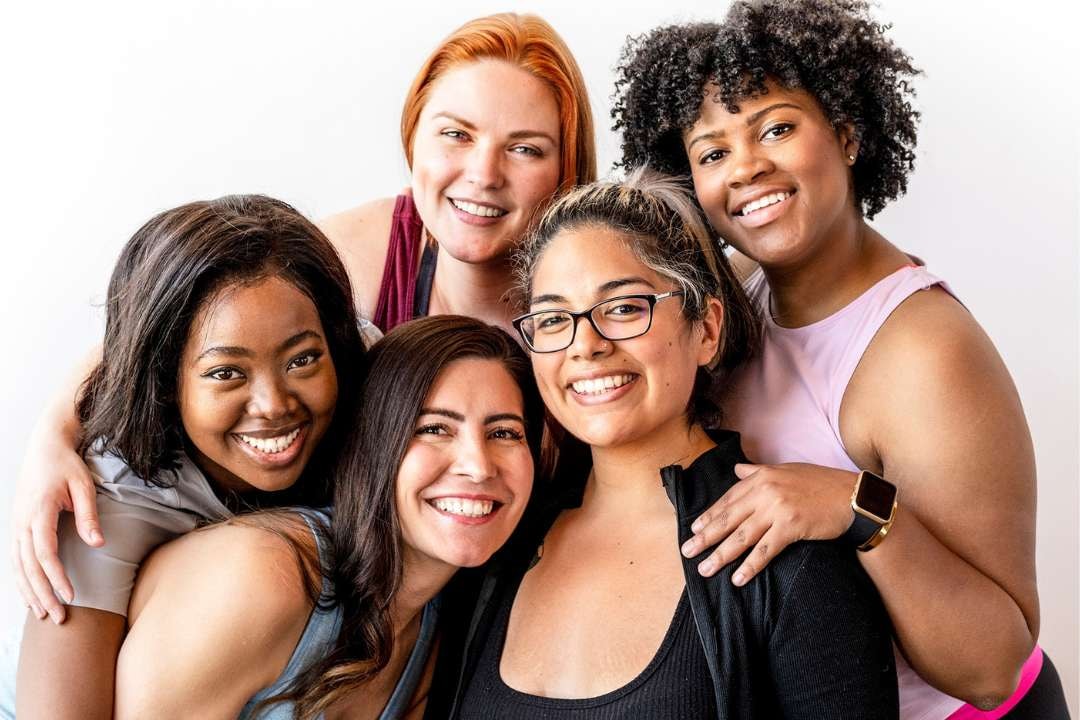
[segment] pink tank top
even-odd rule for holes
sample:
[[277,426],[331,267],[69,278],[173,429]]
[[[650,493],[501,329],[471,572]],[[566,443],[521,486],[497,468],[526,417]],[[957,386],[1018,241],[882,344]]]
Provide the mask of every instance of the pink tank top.
[[[746,280],[744,288],[762,315],[765,328],[761,354],[732,378],[732,391],[725,404],[726,423],[741,433],[744,450],[752,461],[768,464],[803,462],[855,471],[860,470],[847,454],[840,432],[839,419],[841,404],[848,384],[867,347],[890,314],[913,293],[939,285],[952,294],[946,284],[921,266],[906,266],[885,277],[844,308],[818,322],[800,328],[782,328],[771,319],[771,292],[761,268]],[[933,688],[919,677],[897,650],[896,657],[900,697],[900,720],[943,720],[968,705]],[[1017,695],[1005,704],[1011,708],[1032,683],[1033,678],[1022,679]],[[957,713],[956,717],[997,717],[990,714],[968,715]],[[1029,660],[1022,673],[1029,676],[1033,660]],[[1041,661],[1041,650],[1037,647],[1031,657]]]

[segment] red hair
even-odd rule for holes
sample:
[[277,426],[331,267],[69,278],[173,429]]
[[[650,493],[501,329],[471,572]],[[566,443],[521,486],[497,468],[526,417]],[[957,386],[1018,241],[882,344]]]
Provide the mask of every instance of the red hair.
[[401,136],[406,159],[411,169],[413,159],[412,144],[420,114],[426,103],[432,84],[446,71],[457,64],[487,59],[504,60],[545,82],[553,90],[559,109],[561,155],[560,190],[596,180],[596,161],[592,115],[582,74],[568,47],[551,26],[538,16],[530,14],[502,13],[471,20],[456,30],[441,43],[423,64],[407,94],[401,118]]

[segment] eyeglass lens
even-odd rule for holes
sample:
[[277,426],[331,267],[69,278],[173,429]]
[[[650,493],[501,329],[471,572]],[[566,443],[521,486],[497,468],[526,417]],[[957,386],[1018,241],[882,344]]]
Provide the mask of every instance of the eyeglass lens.
[[[616,298],[595,306],[589,314],[595,329],[608,340],[628,339],[642,334],[647,331],[651,318],[651,305],[647,297]],[[560,350],[569,346],[573,341],[576,322],[568,311],[554,310],[535,314],[523,322],[521,327],[534,349],[540,352]]]

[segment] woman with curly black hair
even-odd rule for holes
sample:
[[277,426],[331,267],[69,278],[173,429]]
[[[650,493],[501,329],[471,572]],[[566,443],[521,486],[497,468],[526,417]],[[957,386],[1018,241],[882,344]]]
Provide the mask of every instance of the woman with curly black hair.
[[902,718],[1067,717],[1057,673],[1036,644],[1039,618],[1035,571],[1035,468],[1031,438],[1013,382],[989,339],[944,283],[879,234],[867,221],[903,192],[914,163],[917,118],[910,79],[919,72],[860,0],[749,0],[734,4],[723,22],[662,27],[628,42],[618,70],[614,123],[624,134],[624,162],[692,177],[698,200],[718,234],[735,248],[747,289],[764,316],[763,351],[738,373],[725,404],[728,425],[741,431],[748,456],[763,464],[738,466],[741,481],[697,520],[683,554],[692,558],[719,544],[698,566],[706,577],[739,558],[732,581],[742,586],[794,540],[838,538],[851,544],[880,592],[896,629]]

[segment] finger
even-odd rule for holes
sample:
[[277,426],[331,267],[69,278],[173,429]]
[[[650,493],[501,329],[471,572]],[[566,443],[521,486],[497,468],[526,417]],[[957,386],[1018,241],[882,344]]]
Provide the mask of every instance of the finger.
[[756,473],[765,466],[748,463],[738,463],[734,465],[734,474],[741,480],[746,480]]
[[12,545],[11,558],[12,572],[19,592],[32,613],[40,620],[45,618],[46,614],[44,610],[38,602],[22,569],[21,555],[19,549],[20,543],[16,540]]
[[69,483],[69,489],[76,526],[79,535],[87,544],[93,547],[98,547],[104,544],[104,538],[101,531],[97,505],[95,485],[90,475],[84,471],[82,475],[78,480]]
[[785,548],[793,541],[774,525],[759,540],[752,551],[744,560],[736,570],[732,577],[733,584],[737,586],[743,586],[764,568]]
[[740,524],[707,558],[698,565],[698,572],[705,577],[710,577],[727,564],[735,560],[756,543],[765,533],[768,527],[759,525],[752,516]]
[[58,601],[35,555],[32,534],[27,530],[20,539],[20,553],[23,571],[38,604],[47,613],[54,623],[59,625],[64,620],[64,612],[63,607]]
[[[692,532],[699,533],[718,517],[724,510],[729,508],[745,496],[752,488],[750,484],[736,483],[726,492],[710,507],[696,518],[691,527]],[[714,543],[720,540],[716,539]]]
[[57,515],[53,512],[44,512],[38,514],[32,525],[32,534],[35,551],[34,553],[52,588],[65,602],[70,603],[73,598],[73,589],[58,555]]
[[722,542],[753,513],[753,508],[749,503],[741,502],[741,497],[725,501],[726,496],[708,511],[709,515],[693,536],[682,545],[682,552],[685,557],[692,558],[702,553],[707,548]]

